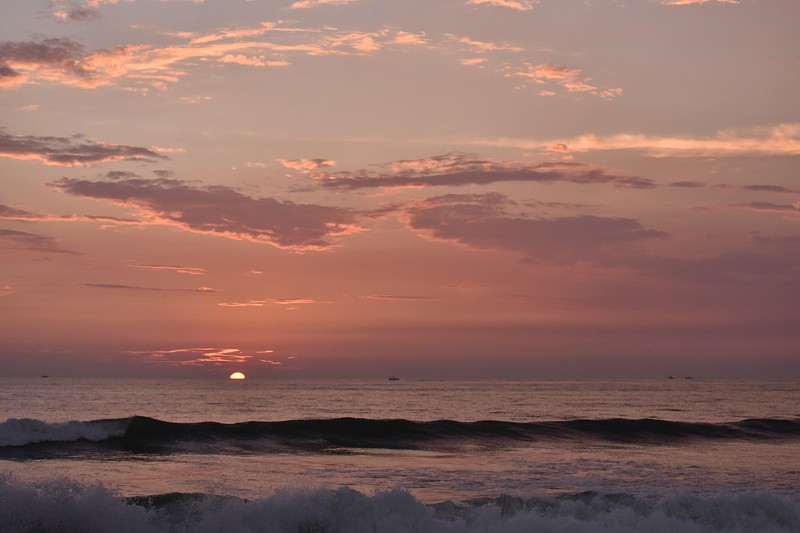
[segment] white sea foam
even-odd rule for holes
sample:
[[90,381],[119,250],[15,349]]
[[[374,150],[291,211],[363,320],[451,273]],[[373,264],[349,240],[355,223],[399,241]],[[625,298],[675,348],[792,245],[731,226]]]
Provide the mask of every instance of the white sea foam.
[[46,442],[64,442],[81,440],[100,441],[114,437],[119,437],[123,435],[127,424],[127,420],[104,420],[85,422],[74,421],[59,423],[49,423],[34,419],[21,419],[11,418],[0,424],[0,447],[11,446],[22,446],[28,444]]
[[579,497],[544,500],[499,499],[488,500],[481,505],[467,504],[424,505],[404,491],[390,491],[368,496],[348,488],[278,493],[270,497],[248,502],[233,498],[167,496],[156,506],[135,505],[99,485],[82,485],[69,480],[59,479],[24,484],[9,476],[0,476],[0,523],[6,532],[40,531],[129,532],[141,533],[226,531],[230,533],[265,531],[280,533],[380,532],[385,533],[517,533],[533,531],[559,533],[614,532],[751,533],[786,533],[800,531],[800,504],[763,493],[708,498],[692,495],[678,496],[651,503],[629,496],[592,494]]

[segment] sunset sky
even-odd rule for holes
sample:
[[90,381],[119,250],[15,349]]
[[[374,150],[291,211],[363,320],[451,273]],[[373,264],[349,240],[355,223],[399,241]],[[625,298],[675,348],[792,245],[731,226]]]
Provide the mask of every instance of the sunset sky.
[[235,369],[253,377],[601,377],[800,377],[800,1],[786,0],[0,0],[0,376],[226,376]]

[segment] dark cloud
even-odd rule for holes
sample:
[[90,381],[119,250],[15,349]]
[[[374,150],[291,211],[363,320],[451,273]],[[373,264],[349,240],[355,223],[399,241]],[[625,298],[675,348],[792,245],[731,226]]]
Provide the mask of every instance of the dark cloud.
[[3,64],[0,64],[0,78],[17,78],[21,74],[15,71],[7,65]]
[[63,248],[58,243],[53,237],[32,233],[6,229],[0,229],[0,242],[6,242],[13,248],[22,249],[46,253],[77,254],[77,252]]
[[51,185],[71,195],[107,200],[139,207],[147,216],[157,219],[160,223],[175,225],[187,230],[268,243],[280,247],[298,249],[318,249],[332,246],[330,238],[357,230],[359,214],[348,209],[311,204],[300,204],[268,198],[256,198],[245,195],[232,188],[223,186],[195,186],[179,180],[167,179],[128,179],[109,181],[93,181],[64,178]]
[[638,221],[626,218],[609,218],[594,216],[581,216],[557,218],[527,218],[511,214],[507,207],[512,204],[505,196],[494,193],[483,195],[449,195],[431,198],[407,209],[408,223],[412,229],[426,233],[436,238],[453,241],[473,248],[503,250],[521,253],[529,261],[569,264],[579,261],[589,261],[603,263],[640,241],[665,237],[665,233],[643,228]]
[[139,175],[133,172],[129,171],[110,171],[103,174],[102,177],[106,179],[113,180],[127,179],[139,177]]
[[774,285],[783,287],[787,290],[800,284],[800,236],[767,237],[755,234],[745,246],[716,255],[691,259],[681,259],[661,257],[644,258],[638,265],[641,271],[661,277],[706,284],[733,284],[745,285],[749,283],[759,286]]
[[[11,42],[11,41],[0,42],[0,65],[4,66],[5,75],[20,75],[19,69],[31,70],[42,68],[56,69],[68,75],[80,78],[92,77],[92,73],[81,63],[85,53],[82,45],[74,40],[63,38],[49,38],[38,41]],[[11,68],[18,65],[17,69]]]
[[168,158],[149,148],[118,144],[111,144],[97,141],[78,135],[66,137],[19,135],[10,135],[0,128],[0,157],[8,157],[18,159],[38,159],[48,164],[65,166],[86,165],[121,160],[140,160],[151,161]]
[[381,187],[385,188],[402,187],[484,185],[499,182],[566,182],[584,184],[609,184],[620,187],[645,189],[655,187],[655,181],[640,177],[620,175],[609,170],[572,162],[550,162],[535,164],[519,162],[483,159],[467,154],[443,154],[424,159],[395,161],[386,165],[388,171],[377,173],[365,170],[354,172],[317,172],[311,173],[324,187],[338,189],[355,189]]
[[[749,192],[766,192],[775,193],[796,194],[800,194],[800,191],[787,188],[783,186],[767,184],[742,185],[735,185],[722,183],[714,186],[725,189],[739,190]],[[673,187],[700,188],[709,187],[710,185],[706,183],[693,181],[679,181],[669,184]]]

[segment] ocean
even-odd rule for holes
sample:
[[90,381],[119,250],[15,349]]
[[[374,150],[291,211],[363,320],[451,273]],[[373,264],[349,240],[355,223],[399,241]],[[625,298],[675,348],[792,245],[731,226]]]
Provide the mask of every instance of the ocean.
[[537,381],[335,380],[301,381],[244,380],[0,379],[0,454],[0,531],[11,532],[412,532],[800,532],[800,381],[723,381],[680,378],[625,381]]

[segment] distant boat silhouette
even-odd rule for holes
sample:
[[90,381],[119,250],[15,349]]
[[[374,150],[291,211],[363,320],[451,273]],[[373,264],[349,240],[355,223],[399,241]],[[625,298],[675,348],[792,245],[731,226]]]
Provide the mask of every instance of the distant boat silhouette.
[[672,380],[675,378],[671,375],[666,379]]
[[42,377],[40,378],[46,378],[50,377],[46,374],[44,374],[40,376]]
[[391,381],[398,381],[400,378],[396,376],[390,376],[388,379]]

